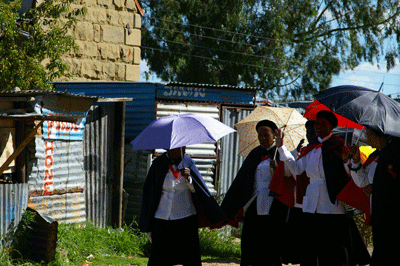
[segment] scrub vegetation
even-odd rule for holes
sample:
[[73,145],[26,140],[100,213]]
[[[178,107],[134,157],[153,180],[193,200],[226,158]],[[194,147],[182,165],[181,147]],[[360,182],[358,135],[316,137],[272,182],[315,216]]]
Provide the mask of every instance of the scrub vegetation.
[[[136,223],[129,224],[120,229],[109,227],[103,229],[96,226],[89,221],[84,224],[59,224],[56,259],[54,262],[48,264],[42,263],[35,263],[22,259],[12,261],[11,256],[11,248],[5,246],[0,246],[0,265],[51,265],[58,266],[71,265],[75,266],[90,265],[147,265],[148,257],[150,250],[150,243],[145,234],[141,233],[138,228]],[[238,260],[240,257],[240,244],[229,237],[222,236],[218,230],[200,229],[199,234],[203,261],[216,260],[220,261],[229,260]]]

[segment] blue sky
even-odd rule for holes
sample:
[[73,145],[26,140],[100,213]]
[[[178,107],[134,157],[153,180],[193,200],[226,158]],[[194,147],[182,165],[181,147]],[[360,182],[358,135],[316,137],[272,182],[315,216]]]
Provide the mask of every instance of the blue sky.
[[[393,98],[400,97],[400,65],[398,61],[396,66],[387,73],[385,63],[381,63],[379,69],[376,64],[374,65],[367,63],[360,64],[358,67],[353,70],[343,71],[337,76],[333,78],[331,86],[348,85],[356,85],[364,87],[375,90],[378,90],[384,81],[382,92],[387,95],[391,94]],[[144,60],[142,60],[140,65],[141,77],[141,81],[144,82],[146,81],[144,73],[148,68]],[[162,82],[154,75],[150,77],[149,82]]]

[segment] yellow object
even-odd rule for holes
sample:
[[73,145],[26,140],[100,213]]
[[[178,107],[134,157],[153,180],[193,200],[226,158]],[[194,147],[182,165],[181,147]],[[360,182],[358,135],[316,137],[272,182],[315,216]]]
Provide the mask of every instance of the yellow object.
[[359,147],[360,153],[360,158],[361,164],[365,164],[364,163],[372,152],[374,152],[376,149],[370,146],[361,146]]

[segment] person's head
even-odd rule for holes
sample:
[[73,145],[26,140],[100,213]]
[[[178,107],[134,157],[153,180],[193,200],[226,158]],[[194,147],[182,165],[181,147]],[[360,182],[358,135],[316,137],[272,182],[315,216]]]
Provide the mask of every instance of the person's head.
[[315,121],[311,120],[309,120],[305,123],[306,131],[306,136],[307,140],[309,143],[313,141],[317,138],[314,125],[315,125]]
[[371,146],[380,150],[384,147],[386,146],[390,137],[388,136],[386,136],[382,133],[367,127],[366,130],[366,136],[368,141]]
[[334,128],[338,125],[338,121],[336,117],[333,112],[327,111],[319,111],[316,117],[317,117],[314,125],[317,137],[324,138],[330,134]]
[[256,130],[258,134],[258,139],[261,147],[265,149],[273,145],[275,140],[275,131],[277,127],[275,123],[269,120],[263,120],[259,122],[258,122],[256,126]]
[[182,155],[185,154],[186,147],[185,146],[183,147],[171,149],[168,149],[167,152],[169,158],[171,159],[182,158]]

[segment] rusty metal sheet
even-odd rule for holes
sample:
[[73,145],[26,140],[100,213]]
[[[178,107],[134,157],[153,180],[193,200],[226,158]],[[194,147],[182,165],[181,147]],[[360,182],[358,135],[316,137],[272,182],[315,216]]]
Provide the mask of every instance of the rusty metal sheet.
[[42,215],[50,217],[55,220],[64,223],[82,223],[86,221],[85,192],[78,192],[76,193],[69,193],[58,195],[49,195],[33,197],[30,197],[28,201],[28,207],[29,207],[41,213]]

